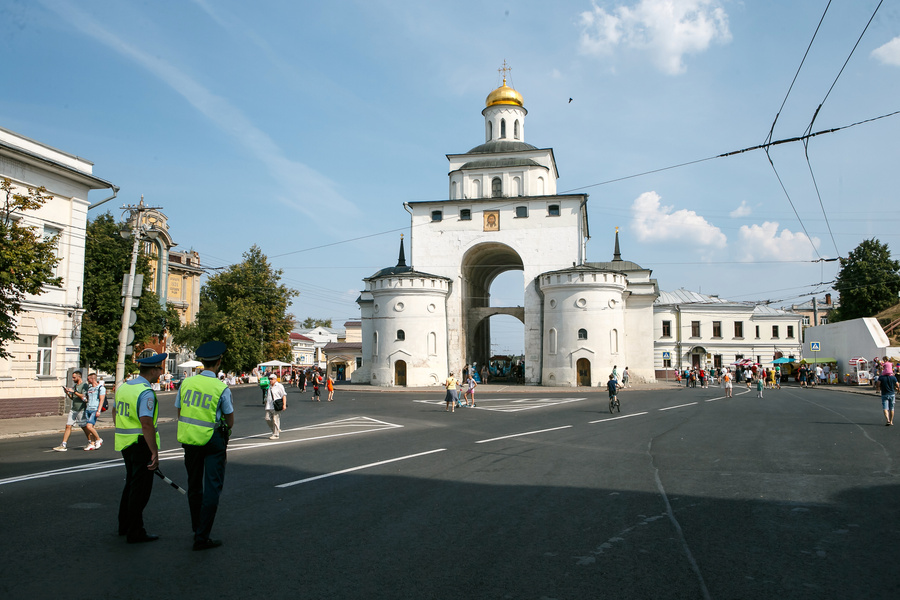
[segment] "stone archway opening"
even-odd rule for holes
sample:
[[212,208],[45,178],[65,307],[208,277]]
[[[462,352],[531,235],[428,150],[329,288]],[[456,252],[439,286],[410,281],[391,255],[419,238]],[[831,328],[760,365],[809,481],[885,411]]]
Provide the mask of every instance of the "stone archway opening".
[[[524,302],[520,300],[517,306],[498,306],[492,302],[491,290],[493,282],[502,274],[511,271],[524,271],[523,261],[516,251],[504,244],[489,242],[472,247],[465,255],[461,265],[462,285],[463,322],[460,330],[465,338],[462,346],[467,350],[463,362],[476,362],[480,365],[486,364],[492,355],[490,317],[503,314],[511,315],[524,324]],[[517,297],[524,298],[524,288]]]

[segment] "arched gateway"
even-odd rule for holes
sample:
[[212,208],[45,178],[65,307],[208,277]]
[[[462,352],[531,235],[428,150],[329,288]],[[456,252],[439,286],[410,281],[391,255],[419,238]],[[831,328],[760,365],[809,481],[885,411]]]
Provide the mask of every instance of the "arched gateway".
[[[508,85],[504,82],[488,96],[484,110],[484,142],[463,154],[449,154],[449,196],[446,200],[406,203],[411,219],[410,262],[407,266],[402,238],[398,263],[365,279],[365,288],[358,299],[362,319],[363,365],[353,373],[353,381],[385,386],[398,385],[398,369],[404,369],[406,386],[440,385],[451,371],[458,376],[465,364],[484,364],[490,356],[490,316],[510,314],[524,323],[525,383],[566,386],[603,384],[613,364],[627,364],[634,378],[653,379],[653,303],[659,292],[649,270],[619,258],[617,234],[613,261],[601,263],[587,263],[584,250],[588,239],[587,194],[556,194],[557,169],[552,149],[541,149],[524,141],[526,111],[521,95]],[[513,270],[523,272],[523,306],[499,307],[490,305],[490,285],[501,273]]]

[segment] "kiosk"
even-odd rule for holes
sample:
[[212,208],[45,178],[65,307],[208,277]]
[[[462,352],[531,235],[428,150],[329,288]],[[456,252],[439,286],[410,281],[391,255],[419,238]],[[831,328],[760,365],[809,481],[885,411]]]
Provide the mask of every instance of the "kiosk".
[[870,375],[868,369],[868,362],[865,358],[857,357],[849,360],[848,365],[849,372],[846,377],[846,382],[851,384],[868,385],[870,381]]

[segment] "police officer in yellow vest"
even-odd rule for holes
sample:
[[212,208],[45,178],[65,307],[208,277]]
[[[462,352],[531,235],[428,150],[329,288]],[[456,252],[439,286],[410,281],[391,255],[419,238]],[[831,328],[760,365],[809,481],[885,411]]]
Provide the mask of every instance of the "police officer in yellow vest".
[[115,450],[121,451],[126,469],[126,477],[118,514],[118,535],[126,535],[128,544],[156,541],[159,536],[146,533],[142,515],[151,495],[154,473],[158,465],[159,437],[157,427],[158,409],[157,398],[149,382],[156,382],[164,370],[164,364],[167,354],[163,353],[135,360],[140,370],[140,375],[119,385],[115,392],[114,419],[116,427],[115,436]]
[[202,373],[183,380],[175,403],[178,411],[177,440],[183,444],[188,481],[188,498],[194,537],[193,551],[204,550],[221,546],[221,540],[210,539],[210,535],[224,482],[227,439],[234,424],[234,410],[231,390],[216,375],[227,347],[223,342],[209,341],[197,348],[196,356],[204,365]]

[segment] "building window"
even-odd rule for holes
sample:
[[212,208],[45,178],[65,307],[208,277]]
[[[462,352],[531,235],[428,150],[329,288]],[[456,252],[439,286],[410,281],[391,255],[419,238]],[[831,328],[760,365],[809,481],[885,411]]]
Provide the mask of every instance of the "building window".
[[512,181],[513,184],[512,195],[516,197],[520,197],[523,195],[522,190],[521,179],[518,177],[514,177]]
[[[58,259],[60,255],[60,242],[59,237],[61,233],[61,230],[45,225],[43,229],[43,237],[44,241],[48,241],[56,237],[56,244],[53,255],[54,259]],[[54,277],[59,276],[60,262],[58,261],[53,266],[52,273]]]
[[700,337],[701,333],[700,328],[700,321],[692,321],[691,324],[691,336],[694,337]]
[[438,210],[436,210],[431,212],[431,221],[434,222],[438,222],[442,221],[442,211]]
[[759,339],[760,337],[760,326],[756,325],[758,326],[755,326],[755,335],[756,339]]
[[397,341],[404,341],[405,339],[405,334],[404,330],[397,330],[396,337]]
[[803,316],[802,319],[802,325],[807,326],[811,325],[810,324],[810,317],[808,316]]
[[786,326],[787,328],[787,338],[794,338],[794,327],[792,326]]
[[819,320],[819,324],[822,325],[828,324],[828,319],[826,316],[822,316]]
[[48,376],[52,375],[52,354],[53,336],[49,335],[38,335],[37,363],[36,374],[40,376]]
[[516,212],[516,218],[527,218],[528,216],[528,210],[527,206],[517,206],[515,210]]
[[362,357],[356,357],[356,368],[358,369],[362,367]]
[[716,354],[718,355],[714,355],[714,367],[717,368],[721,368],[722,366],[722,355]]
[[611,329],[610,332],[610,353],[618,353],[618,333],[617,329]]
[[554,327],[549,330],[549,354],[557,354],[557,331]]
[[663,359],[663,367],[668,369],[672,367],[672,362],[671,358],[667,358],[669,359]]
[[435,332],[429,332],[427,339],[427,344],[428,352],[430,356],[437,356],[437,341]]
[[469,209],[461,209],[460,212],[460,217],[459,215],[460,220],[471,220],[472,216],[471,215],[471,210]]
[[713,321],[713,337],[720,338],[722,337],[721,322],[722,321]]
[[492,179],[491,186],[491,197],[502,197],[502,183],[500,177],[496,177]]
[[514,123],[514,139],[518,140],[520,137],[520,133],[519,122],[517,119]]
[[743,338],[743,322],[737,320],[734,324],[734,337],[739,338]]
[[373,353],[372,351],[373,356],[378,356],[379,352],[379,339],[378,332],[376,331],[374,332],[373,333]]
[[779,338],[779,326],[773,324],[772,329],[772,338],[775,339]]
[[577,339],[580,340],[587,340],[588,337],[586,329],[583,328],[578,330],[577,335]]
[[487,140],[485,141],[491,141],[493,138],[493,123],[489,121],[488,124]]
[[501,139],[506,138],[506,124],[505,119],[501,119],[500,126],[500,137]]
[[557,204],[553,204],[548,206],[548,216],[560,216],[560,206]]
[[671,321],[667,320],[662,321],[662,337],[671,337]]

